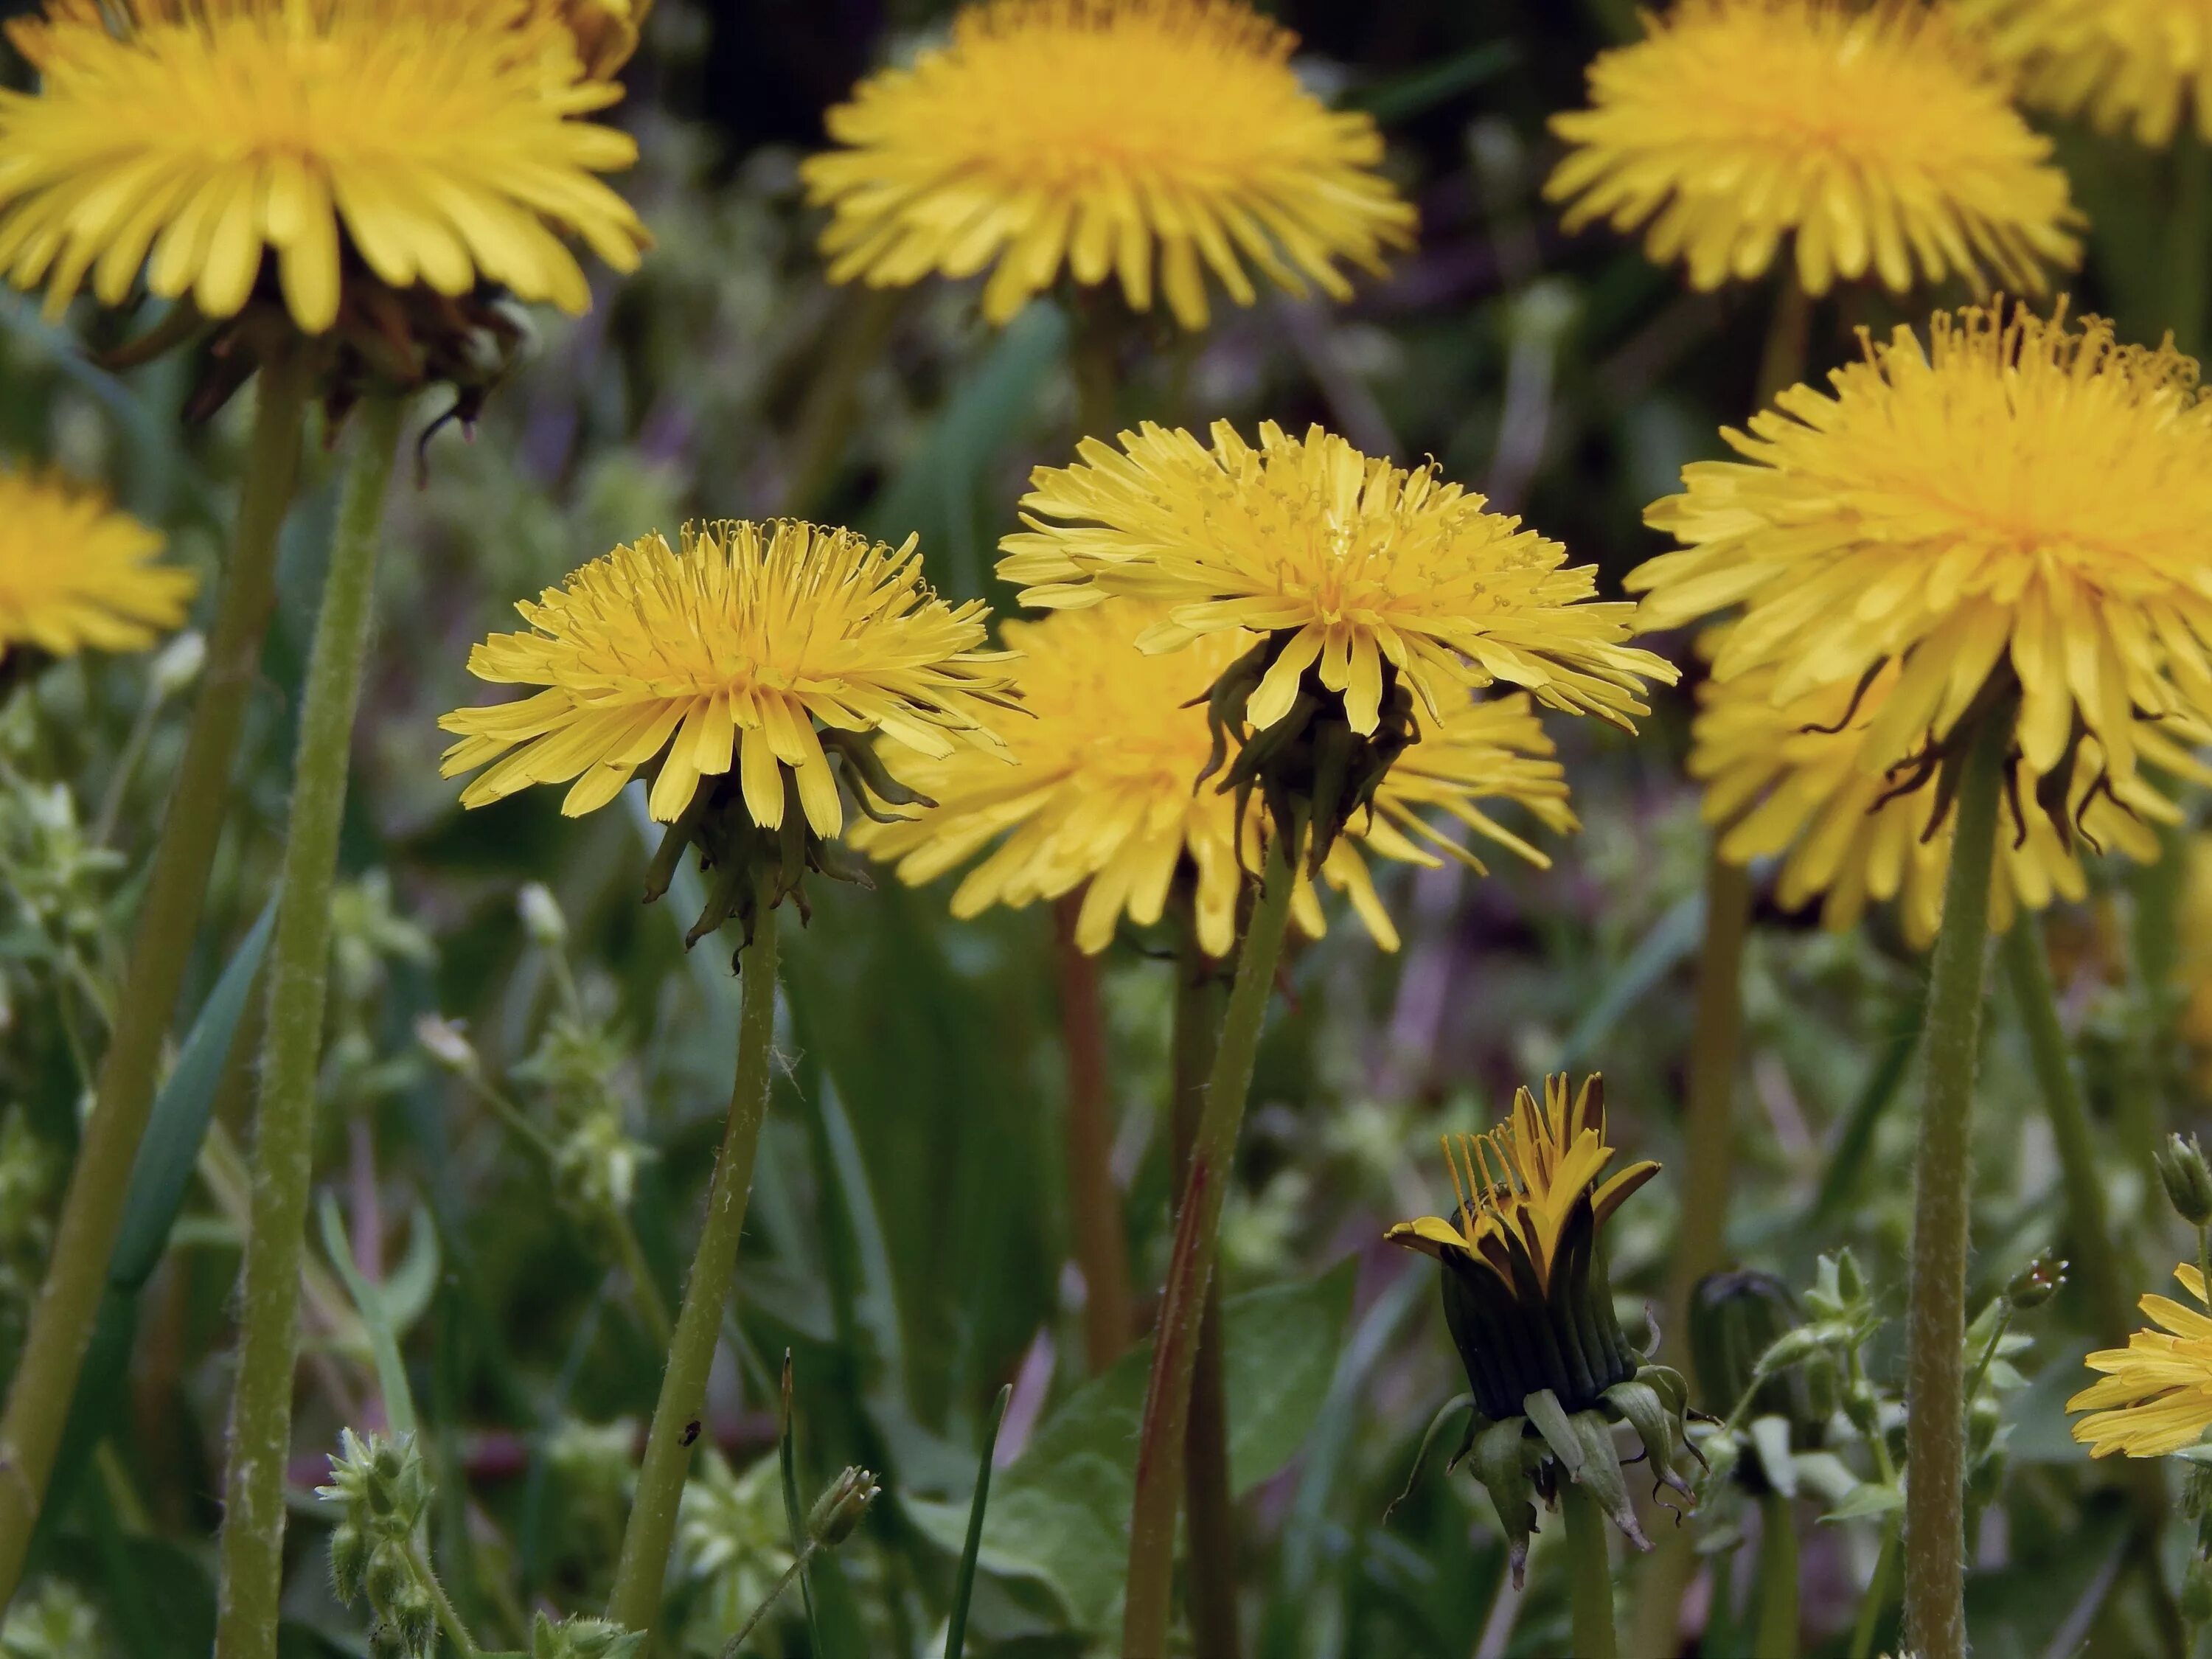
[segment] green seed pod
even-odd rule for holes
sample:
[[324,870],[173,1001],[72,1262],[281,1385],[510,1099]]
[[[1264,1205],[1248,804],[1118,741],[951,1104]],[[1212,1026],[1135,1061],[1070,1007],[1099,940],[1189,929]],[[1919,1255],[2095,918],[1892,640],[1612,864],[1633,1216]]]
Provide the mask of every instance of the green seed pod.
[[834,1547],[849,1537],[881,1489],[875,1476],[865,1468],[849,1466],[836,1477],[817,1498],[807,1518],[808,1534],[824,1547]]

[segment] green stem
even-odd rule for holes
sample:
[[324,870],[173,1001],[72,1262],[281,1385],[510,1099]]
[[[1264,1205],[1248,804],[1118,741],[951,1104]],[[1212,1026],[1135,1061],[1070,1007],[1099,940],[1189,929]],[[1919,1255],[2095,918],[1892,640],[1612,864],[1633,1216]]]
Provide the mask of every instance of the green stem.
[[462,1659],[480,1659],[482,1651],[420,1548],[410,1542],[406,1555],[419,1587],[432,1599],[440,1626],[444,1629]]
[[1921,1659],[1965,1659],[1963,1481],[1966,1449],[1962,1355],[1969,1217],[1971,1112],[1978,1054],[1991,878],[2006,754],[2013,736],[2010,702],[1984,714],[1972,738],[1955,805],[1956,821],[1941,929],[1931,963],[1925,1041],[1925,1094],[1917,1145],[1907,1329],[1907,1474],[1904,1549],[1905,1644]]
[[769,1102],[778,955],[775,875],[769,871],[759,878],[752,938],[740,954],[742,994],[735,1079],[725,1133],[707,1201],[707,1213],[681,1305],[620,1553],[606,1617],[629,1630],[651,1633],[659,1620],[668,1557],[725,1306],[732,1290],[758,1142]]
[[2129,1332],[2127,1311],[2131,1304],[2109,1218],[2098,1152],[2058,1011],[2039,919],[2033,912],[2022,911],[1999,946],[2004,967],[2027,1038],[2031,1056],[2055,1140],[2068,1216],[2069,1255],[2087,1293],[2097,1337],[2107,1346],[2125,1346]]
[[20,1578],[100,1300],[135,1158],[150,1109],[161,1050],[188,963],[231,787],[231,774],[246,708],[258,673],[264,634],[273,606],[277,535],[295,486],[311,367],[289,351],[264,366],[235,535],[185,750],[170,792],[98,1085],[0,1426],[0,1609],[4,1609]]
[[310,1190],[317,1081],[324,1037],[331,910],[358,695],[372,618],[379,530],[402,417],[399,400],[375,399],[360,411],[303,694],[292,799],[270,951],[249,1224],[241,1272],[240,1355],[231,1408],[216,1659],[274,1659],[285,1523],[284,1486],[297,1351],[299,1288]]
[[665,1302],[651,1271],[636,1234],[627,1215],[617,1206],[609,1205],[603,1221],[620,1266],[631,1284],[632,1296],[652,1337],[665,1349],[673,1341],[674,1329]]
[[1799,1539],[1790,1499],[1771,1490],[1760,1498],[1761,1528],[1759,1557],[1759,1612],[1753,1651],[1761,1659],[1796,1659],[1800,1624]]
[[819,1551],[819,1540],[810,1539],[744,1624],[734,1634],[721,1650],[720,1659],[737,1659],[745,1641]]
[[[1188,1616],[1194,1650],[1212,1659],[1234,1659],[1242,1651],[1237,1598],[1236,1519],[1229,1472],[1227,1413],[1223,1367],[1219,1285],[1209,1284],[1200,1327],[1184,1444],[1186,1534],[1189,1555]],[[1188,1173],[1222,1024],[1224,976],[1197,941],[1194,916],[1186,905],[1181,917],[1172,1038],[1171,1168],[1176,1190],[1182,1191]]]
[[1966,1379],[1963,1393],[1969,1407],[1981,1389],[2014,1316],[2014,1311],[2008,1301],[1999,1314],[1996,1324]]
[[1097,962],[1078,945],[1075,931],[1081,901],[1070,893],[1054,905],[1054,958],[1066,1060],[1066,1103],[1064,1122],[1071,1234],[1076,1262],[1084,1281],[1086,1359],[1092,1376],[1106,1370],[1128,1346],[1135,1324],[1122,1207],[1111,1171],[1112,1138],[1106,1020]]
[[1596,1498],[1581,1483],[1571,1480],[1562,1482],[1559,1497],[1564,1514],[1573,1649],[1577,1659],[1616,1659],[1613,1589],[1605,1517]]
[[1871,1659],[1876,1632],[1890,1599],[1892,1586],[1896,1576],[1896,1563],[1899,1542],[1898,1528],[1893,1524],[1885,1523],[1875,1565],[1855,1623],[1848,1659]]
[[1137,1452],[1123,1643],[1124,1659],[1158,1659],[1166,1652],[1172,1600],[1172,1568],[1177,1509],[1183,1486],[1184,1447],[1200,1338],[1216,1253],[1218,1226],[1251,1080],[1258,1042],[1287,924],[1294,882],[1286,835],[1271,834],[1261,891],[1247,929],[1183,1182]]

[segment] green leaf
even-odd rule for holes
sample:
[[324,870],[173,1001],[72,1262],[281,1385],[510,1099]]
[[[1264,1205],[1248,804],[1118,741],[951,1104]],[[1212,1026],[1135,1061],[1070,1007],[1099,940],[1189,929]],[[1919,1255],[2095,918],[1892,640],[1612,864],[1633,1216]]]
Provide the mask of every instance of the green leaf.
[[[1097,1636],[1108,1635],[1119,1621],[1135,1452],[1152,1349],[1146,1341],[1068,1395],[1040,1426],[1020,1457],[998,1477],[976,1557],[994,1574],[1040,1582],[1055,1595],[1076,1627]],[[1348,1322],[1356,1261],[1349,1259],[1314,1281],[1233,1296],[1224,1304],[1224,1373],[1231,1429],[1231,1485],[1239,1494],[1273,1475],[1296,1454],[1320,1413]],[[967,1507],[902,1497],[902,1505],[919,1529],[951,1552],[965,1548]]]
[[[418,1419],[399,1346],[398,1334],[382,1286],[368,1282],[356,1266],[351,1243],[335,1200],[326,1192],[319,1197],[319,1218],[325,1251],[346,1287],[367,1331],[387,1419],[396,1436],[413,1437],[418,1431]],[[415,1227],[418,1239],[431,1234],[428,1219],[417,1211]]]
[[966,1537],[956,1578],[948,1620],[945,1659],[963,1659],[966,1624],[984,1523],[986,1519],[996,1443],[1012,1393],[1011,1385],[1003,1386],[996,1397],[983,1437]]
[[1697,949],[1705,930],[1705,896],[1701,891],[1685,896],[1662,914],[1609,980],[1562,1043],[1554,1069],[1574,1070],[1602,1049],[1614,1026]]
[[1825,1522],[1833,1522],[1887,1514],[1902,1508],[1905,1495],[1897,1486],[1869,1480],[1861,1484],[1820,1518]]

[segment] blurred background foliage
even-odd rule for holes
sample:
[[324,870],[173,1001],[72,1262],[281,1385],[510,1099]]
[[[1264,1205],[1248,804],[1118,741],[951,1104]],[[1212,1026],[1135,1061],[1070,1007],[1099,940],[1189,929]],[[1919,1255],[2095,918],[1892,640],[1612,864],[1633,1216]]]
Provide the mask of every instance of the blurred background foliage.
[[[933,284],[896,298],[823,282],[795,180],[825,107],[941,26],[945,7],[885,0],[660,0],[617,116],[644,160],[627,185],[659,242],[641,275],[573,323],[537,313],[526,362],[472,442],[425,435],[418,488],[399,491],[380,593],[343,862],[319,1173],[362,1273],[382,1288],[426,1421],[441,1570],[463,1613],[520,1641],[529,1608],[593,1610],[603,1597],[662,1347],[610,1250],[608,1207],[625,1208],[664,1299],[677,1291],[721,1121],[737,1000],[722,949],[686,957],[682,894],[638,904],[644,826],[623,811],[561,819],[549,790],[465,816],[438,773],[436,715],[478,699],[468,647],[534,592],[616,542],[690,517],[786,512],[920,535],[934,580],[954,597],[1012,598],[988,574],[1029,467],[1064,459],[1075,434],[1067,318],[1037,303],[1000,333],[966,287]],[[970,1650],[1074,1656],[1111,1638],[1142,1361],[1084,1376],[1079,1280],[1067,1264],[1051,917],[1040,909],[954,923],[943,890],[828,890],[787,946],[783,1061],[678,1575],[691,1652],[717,1651],[787,1560],[775,1465],[776,1374],[790,1349],[803,1485],[852,1461],[882,1470],[888,1492],[817,1587],[850,1653],[916,1653],[933,1638],[957,1551],[982,1419],[1012,1383]],[[1590,721],[1559,723],[1583,827],[1552,866],[1384,877],[1405,947],[1382,955],[1347,916],[1299,951],[1271,1023],[1224,1237],[1249,1645],[1265,1659],[1559,1652],[1565,1604],[1540,1566],[1523,1601],[1479,1486],[1431,1469],[1386,1522],[1434,1409],[1461,1386],[1425,1266],[1378,1240],[1385,1224],[1440,1208],[1442,1132],[1480,1127],[1547,1067],[1603,1068],[1617,1136],[1636,1156],[1674,1154],[1705,854],[1683,773],[1687,694],[1668,695],[1632,743]],[[1692,293],[1601,233],[1563,240],[1538,192],[1555,153],[1546,118],[1578,100],[1597,49],[1634,28],[1627,0],[1285,0],[1304,72],[1385,126],[1420,247],[1340,309],[1268,297],[1187,341],[1163,324],[1127,353],[1123,418],[1320,421],[1401,463],[1430,456],[1617,579],[1658,548],[1639,522],[1747,414],[1771,308],[1766,292]],[[46,672],[0,716],[0,1369],[21,1334],[144,854],[182,730],[189,658],[91,659]],[[0,1639],[8,1657],[204,1655],[251,1042],[213,1082],[214,1127],[170,1243],[140,1292],[128,1371],[56,1486],[40,1588]],[[1843,938],[1761,903],[1747,995],[1730,1251],[1798,1285],[1847,1242],[1900,1309],[1918,964],[1883,922]],[[118,378],[33,302],[0,295],[0,450],[106,481],[211,578],[231,507],[247,410],[187,429],[177,417],[191,365],[173,361]],[[2087,1606],[2121,1533],[2057,1404],[2080,1377],[2085,1322],[2064,1298],[2021,1362],[2008,1475],[1977,1557],[1977,1652],[2038,1653]],[[279,612],[184,1013],[207,1002],[270,888],[300,678],[333,507],[325,456],[286,534]],[[2052,927],[2068,1011],[2090,1044],[2096,1108],[2186,1127],[2199,1085],[2180,1060],[2146,1075],[2142,990],[2171,969],[2133,916],[2172,918],[2169,861],[2131,894],[2103,881]],[[287,1653],[365,1650],[321,1568],[327,1520],[307,1498],[342,1426],[380,1420],[370,1346],[337,1276],[318,1261],[302,1391]],[[1141,1295],[1157,1286],[1168,1235],[1164,939],[1126,938],[1104,959],[1127,1244]],[[2081,134],[2060,136],[2095,228],[2076,306],[2116,315],[2126,335],[2171,318],[2168,159]],[[2053,1237],[2057,1170],[2014,1021],[2001,1015],[1984,1074],[1975,1304]],[[1872,1537],[1826,1526],[1808,1546],[1808,1626],[1842,1650]],[[1662,1178],[1613,1232],[1614,1283],[1631,1309],[1657,1297],[1674,1224]],[[1905,315],[1882,295],[1849,289],[1817,307],[1817,369]],[[2116,1212],[2173,1260],[2148,1171],[2115,1161]],[[807,1637],[795,1607],[763,1628],[755,1651],[797,1655]],[[2136,1638],[2118,1603],[2093,1621],[2114,1652]],[[559,1156],[542,1158],[489,1097],[536,1125]]]

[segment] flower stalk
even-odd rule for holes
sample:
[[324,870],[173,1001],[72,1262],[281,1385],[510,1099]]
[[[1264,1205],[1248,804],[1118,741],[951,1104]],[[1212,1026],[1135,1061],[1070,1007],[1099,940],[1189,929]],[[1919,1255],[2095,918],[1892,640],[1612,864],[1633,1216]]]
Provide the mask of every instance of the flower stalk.
[[1261,888],[1246,933],[1206,1086],[1178,1207],[1176,1237],[1161,1311],[1137,1455],[1123,1641],[1124,1659],[1154,1659],[1167,1650],[1177,1502],[1183,1488],[1184,1447],[1202,1324],[1218,1248],[1218,1231],[1262,1025],[1286,927],[1294,883],[1289,830],[1271,834]]
[[1560,1485],[1559,1501],[1564,1514],[1573,1649],[1578,1659],[1616,1659],[1617,1649],[1613,1616],[1613,1588],[1607,1548],[1606,1516],[1597,1498],[1581,1482],[1569,1480]]
[[649,1634],[658,1624],[666,1568],[684,1483],[724,1311],[732,1288],[760,1135],[769,1103],[778,957],[775,866],[764,864],[757,874],[750,939],[739,955],[742,994],[735,1080],[724,1135],[708,1199],[706,1217],[683,1299],[623,1541],[606,1617],[617,1626]]
[[1111,1170],[1110,1096],[1106,1026],[1097,961],[1082,950],[1075,936],[1081,901],[1071,894],[1054,904],[1054,953],[1066,1055],[1066,1109],[1064,1124],[1073,1245],[1085,1286],[1085,1358],[1091,1375],[1106,1370],[1127,1346],[1135,1324],[1121,1209]]
[[1796,1659],[1800,1617],[1800,1545],[1790,1498],[1771,1489],[1761,1496],[1758,1594],[1759,1612],[1753,1651],[1765,1659]]
[[371,627],[380,524],[404,408],[399,399],[378,398],[360,410],[305,687],[291,806],[268,970],[269,997],[254,1151],[251,1216],[241,1272],[240,1344],[230,1425],[216,1650],[217,1659],[274,1659],[285,1523],[284,1474],[289,1449],[300,1278],[310,1188],[317,1080],[322,1050],[331,934],[331,907],[360,685]]
[[1915,1210],[1908,1298],[1906,1439],[1908,1469],[1903,1552],[1905,1641],[1922,1659],[1963,1659],[1967,1648],[1964,1607],[1964,1478],[1966,1446],[1963,1364],[1972,1104],[1978,1062],[1991,883],[2004,769],[2013,735],[2012,701],[1985,711],[1971,738],[1957,793],[1955,838],[1945,890],[1942,924],[1931,963],[1926,1027],[1926,1087],[1916,1159]]
[[151,1107],[161,1054],[188,961],[223,820],[239,738],[274,601],[278,535],[296,485],[312,366],[296,351],[278,355],[263,367],[234,541],[183,757],[172,786],[96,1091],[0,1426],[0,1607],[5,1607],[19,1583],[101,1297],[134,1161]]

